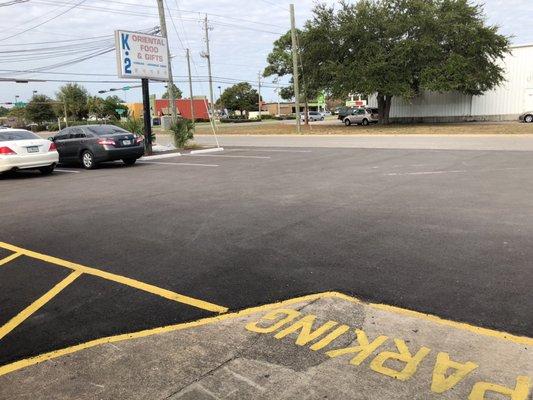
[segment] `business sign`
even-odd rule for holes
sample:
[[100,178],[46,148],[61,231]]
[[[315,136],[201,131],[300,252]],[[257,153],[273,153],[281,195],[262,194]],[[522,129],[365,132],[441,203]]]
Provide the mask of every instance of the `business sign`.
[[115,31],[118,77],[121,78],[132,78],[139,79],[146,78],[154,80],[168,81],[168,64],[167,43],[166,38],[160,36],[128,31]]

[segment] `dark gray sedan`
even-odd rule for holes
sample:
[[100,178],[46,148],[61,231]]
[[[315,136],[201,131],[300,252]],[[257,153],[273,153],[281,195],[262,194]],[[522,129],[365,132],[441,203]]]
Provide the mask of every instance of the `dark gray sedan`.
[[529,111],[531,112],[526,112],[519,116],[519,120],[522,122],[529,123],[533,123],[533,111]]
[[108,161],[121,160],[127,165],[133,165],[137,159],[143,156],[145,148],[144,147],[143,138],[129,132],[119,127],[112,125],[86,125],[66,128],[57,133],[51,140],[55,143],[59,154],[59,162],[64,163],[79,162],[84,168],[89,169],[97,168],[98,163]]

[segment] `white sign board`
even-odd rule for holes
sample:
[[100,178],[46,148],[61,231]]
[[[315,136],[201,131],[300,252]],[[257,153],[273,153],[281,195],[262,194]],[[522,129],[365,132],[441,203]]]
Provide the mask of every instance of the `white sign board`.
[[160,36],[128,31],[116,31],[115,33],[118,75],[119,78],[133,78],[140,79],[145,78],[164,81],[168,81],[168,64],[167,43],[166,38]]

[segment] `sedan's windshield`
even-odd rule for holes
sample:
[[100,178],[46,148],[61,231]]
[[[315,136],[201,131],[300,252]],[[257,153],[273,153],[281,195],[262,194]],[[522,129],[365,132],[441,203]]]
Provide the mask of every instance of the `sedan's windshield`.
[[121,134],[130,133],[125,130],[116,126],[110,125],[103,125],[99,126],[90,126],[85,128],[90,131],[92,133],[97,135],[98,136],[103,136],[117,134]]
[[29,131],[21,130],[14,130],[12,131],[0,131],[0,141],[6,141],[27,140],[31,140],[40,139],[40,137],[33,133]]

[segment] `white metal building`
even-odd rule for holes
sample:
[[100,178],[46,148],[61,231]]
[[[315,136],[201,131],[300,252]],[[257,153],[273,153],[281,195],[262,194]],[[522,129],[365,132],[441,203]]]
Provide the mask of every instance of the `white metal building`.
[[[480,96],[471,96],[453,92],[442,93],[434,92],[425,92],[414,98],[409,100],[398,97],[393,97],[390,116],[393,121],[400,122],[443,122],[485,120],[489,121],[514,120],[522,113],[526,111],[533,111],[533,44],[529,45],[512,46],[512,52],[502,62],[505,67],[505,77],[506,81],[497,88]],[[377,107],[376,96],[371,96],[369,102],[371,106]]]

